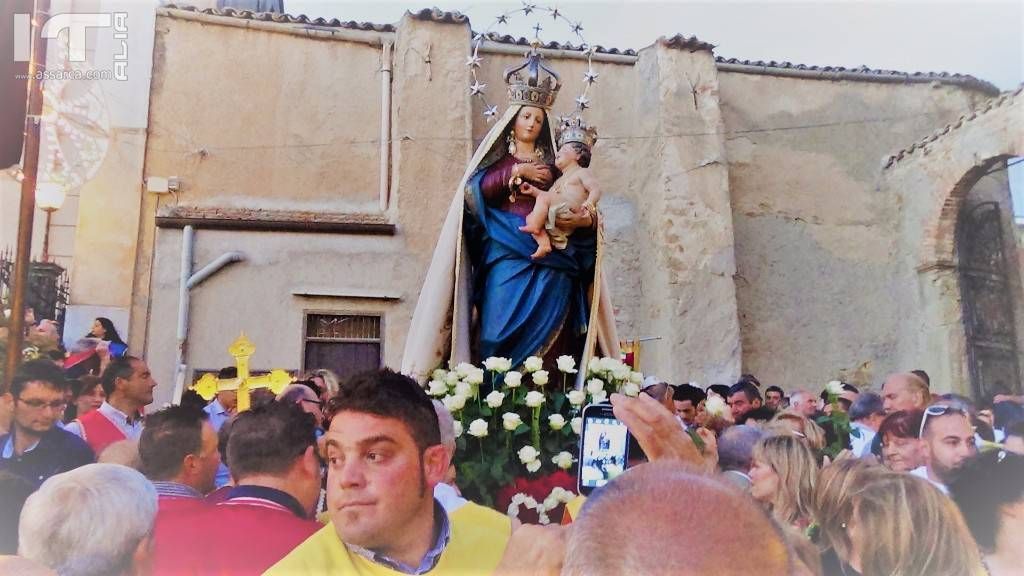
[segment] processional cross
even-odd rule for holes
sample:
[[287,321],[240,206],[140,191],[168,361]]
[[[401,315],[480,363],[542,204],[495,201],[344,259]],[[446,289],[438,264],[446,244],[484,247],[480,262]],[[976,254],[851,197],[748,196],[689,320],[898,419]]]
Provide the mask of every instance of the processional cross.
[[202,376],[191,388],[207,401],[211,401],[218,391],[237,390],[237,412],[247,411],[251,405],[250,394],[252,390],[261,388],[271,390],[276,396],[292,381],[292,377],[285,371],[280,369],[271,370],[268,374],[257,376],[250,376],[249,359],[255,352],[255,346],[246,336],[243,332],[228,349],[228,353],[235,359],[237,370],[237,378],[219,379],[214,373],[208,373]]

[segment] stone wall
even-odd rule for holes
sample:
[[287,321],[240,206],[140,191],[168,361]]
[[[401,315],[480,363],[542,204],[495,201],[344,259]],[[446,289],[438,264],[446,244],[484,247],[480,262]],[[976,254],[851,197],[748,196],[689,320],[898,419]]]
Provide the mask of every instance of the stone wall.
[[736,234],[737,295],[742,336],[744,370],[755,374],[764,382],[786,386],[816,386],[838,377],[860,385],[878,384],[886,372],[923,366],[902,364],[898,354],[900,332],[906,314],[892,297],[894,264],[903,248],[898,242],[900,196],[894,191],[878,190],[878,178],[883,158],[975,106],[984,95],[955,87],[924,84],[890,84],[793,78],[722,72],[720,77],[731,195]]

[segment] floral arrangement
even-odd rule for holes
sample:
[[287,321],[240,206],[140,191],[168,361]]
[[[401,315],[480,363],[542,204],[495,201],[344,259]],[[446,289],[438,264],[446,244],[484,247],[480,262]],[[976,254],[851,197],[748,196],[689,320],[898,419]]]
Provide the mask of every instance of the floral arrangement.
[[[636,396],[644,377],[616,358],[595,358],[588,362],[585,387],[575,390],[577,366],[571,355],[557,358],[557,375],[543,369],[543,359],[532,355],[515,371],[509,359],[497,357],[486,358],[481,368],[464,362],[448,370],[436,369],[426,387],[428,394],[442,401],[455,419],[457,482],[464,496],[472,500],[515,515],[522,506],[537,512],[539,522],[566,499],[565,494],[573,487],[579,436],[582,424],[581,411],[585,404],[606,401],[610,393],[619,392]],[[553,476],[560,478],[552,485],[536,486]]]
[[831,426],[834,433],[831,443],[824,448],[824,453],[834,460],[848,445],[851,434],[860,434],[852,429],[848,413],[841,408],[838,401],[844,390],[842,381],[833,380],[826,385],[825,389],[831,409],[829,414],[816,419],[816,423],[824,427]]

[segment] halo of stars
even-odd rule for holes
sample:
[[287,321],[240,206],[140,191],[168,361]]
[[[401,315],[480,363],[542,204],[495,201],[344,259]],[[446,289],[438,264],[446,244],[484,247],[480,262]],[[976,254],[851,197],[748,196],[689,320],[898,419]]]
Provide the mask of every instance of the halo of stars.
[[[496,26],[507,25],[514,15],[528,16],[535,13],[539,16],[546,12],[555,23],[562,21],[568,25],[570,31],[580,41],[580,52],[586,56],[587,69],[583,76],[584,87],[582,92],[574,101],[576,105],[570,116],[577,116],[591,106],[589,92],[594,83],[598,81],[599,75],[593,68],[593,56],[597,51],[596,47],[587,44],[583,35],[583,27],[581,22],[575,22],[565,16],[559,8],[542,6],[525,0],[521,7],[499,14],[484,32],[475,34],[471,42],[472,51],[466,58],[465,65],[469,68],[472,83],[469,87],[470,96],[479,98],[484,108],[483,114],[488,124],[497,117],[498,107],[489,103],[486,97],[487,84],[480,81],[478,75],[483,59],[480,55],[480,49],[483,43],[492,33]],[[532,28],[534,32],[534,42],[540,44],[540,33],[544,29],[539,20]]]

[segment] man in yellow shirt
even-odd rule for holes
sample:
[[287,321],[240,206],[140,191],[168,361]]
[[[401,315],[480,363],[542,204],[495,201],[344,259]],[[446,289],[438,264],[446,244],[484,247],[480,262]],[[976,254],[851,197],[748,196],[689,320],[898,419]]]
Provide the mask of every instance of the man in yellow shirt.
[[331,521],[264,574],[271,576],[299,574],[354,574],[377,575],[416,574],[488,574],[499,565],[509,534],[495,530],[480,530],[472,515],[448,515],[433,495],[434,487],[444,479],[450,459],[440,439],[438,419],[428,396],[414,380],[386,369],[354,376],[331,401],[332,420],[325,442],[328,471],[327,503]]

